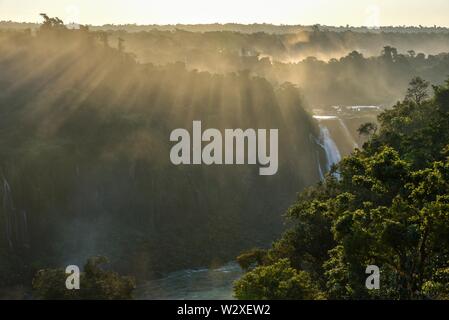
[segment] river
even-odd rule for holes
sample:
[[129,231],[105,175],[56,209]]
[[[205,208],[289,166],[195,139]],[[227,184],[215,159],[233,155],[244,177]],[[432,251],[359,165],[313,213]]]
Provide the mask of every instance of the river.
[[183,270],[171,273],[162,278],[150,281],[136,289],[136,299],[148,300],[233,300],[233,282],[242,276],[243,272],[237,263],[233,262],[219,268],[213,269],[204,268]]

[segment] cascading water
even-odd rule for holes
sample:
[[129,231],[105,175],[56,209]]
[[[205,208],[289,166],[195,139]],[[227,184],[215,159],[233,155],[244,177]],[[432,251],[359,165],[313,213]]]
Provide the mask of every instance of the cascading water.
[[324,179],[323,171],[329,172],[333,165],[338,163],[341,159],[341,155],[339,150],[335,142],[332,138],[328,128],[324,125],[322,121],[327,120],[334,120],[339,119],[335,116],[313,116],[319,122],[320,134],[319,141],[316,142],[321,146],[325,153],[326,158],[326,162],[324,171],[318,157],[318,166],[319,172],[321,179]]
[[[317,164],[319,165],[317,165],[319,173],[320,179],[320,180],[324,180],[325,177],[322,169],[321,166],[319,154],[318,150],[316,153]],[[321,144],[320,145],[321,147]]]
[[331,136],[328,128],[323,125],[320,125],[320,139],[322,142],[322,146],[325,152],[327,161],[326,164],[326,170],[329,172],[333,165],[338,163],[341,159],[341,155],[337,146]]

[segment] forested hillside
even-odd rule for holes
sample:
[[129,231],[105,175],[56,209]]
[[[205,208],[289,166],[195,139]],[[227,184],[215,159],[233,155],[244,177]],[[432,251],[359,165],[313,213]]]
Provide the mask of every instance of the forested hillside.
[[[311,117],[304,111],[301,93],[291,83],[276,87],[265,79],[242,73],[215,75],[206,72],[188,71],[182,64],[176,63],[160,66],[139,63],[119,45],[109,44],[102,33],[90,32],[85,26],[78,30],[68,30],[59,19],[45,17],[45,22],[35,34],[28,31],[0,31],[0,174],[1,184],[0,231],[0,285],[31,283],[31,278],[38,269],[72,264],[83,265],[89,256],[102,255],[109,257],[113,269],[143,279],[148,279],[169,271],[188,267],[218,265],[233,259],[238,252],[252,246],[265,246],[282,231],[281,213],[294,198],[296,191],[319,180],[317,153],[319,149],[314,138],[318,133]],[[177,128],[191,129],[193,120],[201,120],[205,128],[282,128],[279,140],[279,170],[276,176],[269,177],[259,176],[258,166],[174,166],[170,161],[170,132]]]
[[[449,31],[444,28],[384,28],[378,29],[256,25],[94,26],[64,25],[62,20],[42,14],[43,25],[0,22],[0,289],[23,285],[28,292],[33,283],[35,298],[133,298],[134,280],[117,274],[134,276],[138,284],[183,269],[217,267],[237,258],[246,273],[235,285],[235,297],[242,299],[448,299],[449,267],[449,81]],[[193,121],[201,121],[204,129],[279,129],[279,168],[275,176],[260,176],[258,165],[174,165],[170,160],[170,133],[181,127],[191,132]],[[60,286],[65,276],[63,268],[71,264],[83,266],[82,276],[89,286],[77,296]],[[366,265],[378,265],[381,271],[381,290],[370,291],[365,288]],[[356,127],[381,113],[376,122]],[[99,268],[106,260],[111,261],[107,271]]]
[[[302,193],[286,213],[293,227],[267,251],[256,250],[240,255],[240,264],[249,271],[235,286],[236,297],[243,299],[365,299],[373,298],[390,299],[449,299],[449,80],[443,85],[433,87],[433,96],[428,96],[428,83],[418,78],[413,80],[404,100],[379,116],[380,129],[378,133],[373,125],[363,125],[361,132],[372,136],[371,140],[353,154],[336,165],[324,181]],[[380,290],[368,290],[365,285],[366,269],[370,264],[380,267]]]
[[127,50],[133,52],[139,61],[153,63],[159,65],[176,62],[184,63],[187,69],[205,71],[219,74],[247,70],[250,74],[263,77],[276,86],[287,81],[299,86],[308,100],[311,106],[352,105],[391,105],[402,98],[410,79],[415,76],[420,76],[436,84],[442,84],[449,73],[449,33],[425,32],[417,33],[385,32],[377,33],[369,32],[361,33],[348,31],[344,32],[334,32],[316,27],[312,30],[278,35],[259,32],[249,34],[223,31],[199,33],[177,29],[173,31],[153,31],[134,33],[122,31],[107,32],[110,41],[114,42],[119,38],[124,39]]

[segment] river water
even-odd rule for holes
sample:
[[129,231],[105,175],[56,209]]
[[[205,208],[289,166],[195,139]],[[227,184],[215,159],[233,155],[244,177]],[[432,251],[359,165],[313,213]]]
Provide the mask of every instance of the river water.
[[208,268],[183,270],[171,273],[163,278],[150,281],[136,289],[136,299],[155,300],[200,300],[204,299],[211,300],[233,300],[233,282],[242,276],[243,272],[237,263],[233,262],[219,268],[213,269],[206,269]]

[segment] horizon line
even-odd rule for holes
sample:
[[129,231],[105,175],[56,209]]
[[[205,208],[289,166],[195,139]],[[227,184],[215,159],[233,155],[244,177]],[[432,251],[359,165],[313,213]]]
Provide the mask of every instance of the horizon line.
[[[94,27],[115,26],[138,26],[142,27],[149,26],[197,26],[220,25],[234,25],[247,26],[262,25],[277,27],[311,27],[318,26],[326,28],[340,28],[344,29],[355,28],[375,30],[385,28],[401,28],[434,29],[449,29],[449,25],[445,26],[441,25],[386,25],[375,26],[359,25],[327,25],[318,23],[312,24],[282,24],[263,22],[242,23],[238,22],[220,22],[198,23],[168,23],[162,24],[154,23],[142,24],[134,22],[120,23],[95,24],[89,23],[86,24],[74,22],[64,22],[64,25],[81,25]],[[0,23],[34,24],[42,24],[42,21],[28,21],[4,20],[0,20]]]

